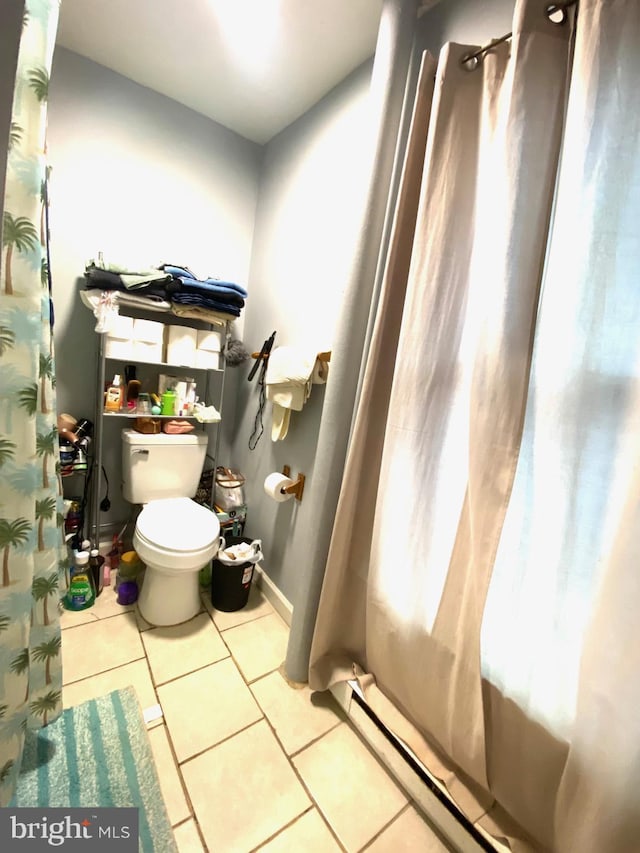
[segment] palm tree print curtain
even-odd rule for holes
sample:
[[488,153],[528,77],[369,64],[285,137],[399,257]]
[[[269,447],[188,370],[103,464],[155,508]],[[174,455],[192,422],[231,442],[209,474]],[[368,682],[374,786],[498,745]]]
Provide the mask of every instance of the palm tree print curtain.
[[48,724],[60,713],[62,676],[59,613],[60,589],[64,581],[65,554],[62,531],[62,498],[56,471],[59,464],[55,412],[53,339],[51,329],[44,209],[46,194],[45,135],[48,85],[60,0],[26,0],[13,103],[2,226],[2,256],[0,262],[0,764],[0,806],[10,803],[20,765],[26,730]]

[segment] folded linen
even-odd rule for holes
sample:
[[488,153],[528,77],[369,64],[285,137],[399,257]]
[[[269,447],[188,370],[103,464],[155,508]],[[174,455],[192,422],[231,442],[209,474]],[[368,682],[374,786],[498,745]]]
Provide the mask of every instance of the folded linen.
[[126,289],[136,289],[154,282],[166,282],[170,280],[170,274],[156,268],[143,266],[133,267],[114,262],[105,262],[101,252],[97,261],[92,259],[86,264],[86,270],[93,269],[108,273],[112,273],[120,277],[122,286]]
[[244,298],[248,296],[247,290],[242,286],[236,283],[215,278],[198,279],[196,275],[186,267],[178,266],[180,265],[162,264],[161,269],[185,283],[185,279],[192,283],[197,282],[200,284],[207,284],[223,288],[234,291],[240,296]]
[[166,287],[171,281],[171,277],[165,274],[159,276],[151,279],[145,278],[145,280],[140,279],[135,288],[128,287],[121,274],[116,273],[93,266],[87,266],[85,270],[85,278],[87,282],[87,287],[104,289],[105,290],[120,290],[125,291],[134,289],[138,292],[152,292],[162,296],[166,295]]
[[143,296],[135,296],[131,293],[112,290],[91,289],[93,290],[80,290],[80,298],[84,305],[93,311],[97,321],[95,331],[99,333],[107,333],[112,331],[119,313],[119,305],[127,305],[142,308],[147,311],[166,313],[172,309],[170,303],[154,295]]
[[242,307],[244,304],[244,298],[236,289],[228,287],[225,283],[214,283],[207,281],[198,281],[184,277],[180,277],[181,286],[178,292],[186,292],[200,294],[204,295],[221,296],[229,301],[237,303]]
[[235,320],[237,316],[221,311],[217,311],[204,308],[200,306],[195,306],[181,305],[177,303],[171,303],[171,311],[174,315],[185,318],[201,320],[210,324],[219,326],[223,326],[229,321]]
[[241,312],[241,306],[234,304],[222,299],[207,298],[196,294],[178,292],[171,295],[171,299],[172,303],[187,305],[194,305],[213,310],[221,311],[239,317]]

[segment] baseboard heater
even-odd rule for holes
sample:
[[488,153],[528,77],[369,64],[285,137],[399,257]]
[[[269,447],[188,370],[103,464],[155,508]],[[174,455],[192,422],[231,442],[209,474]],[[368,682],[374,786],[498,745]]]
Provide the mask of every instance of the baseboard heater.
[[[382,754],[378,746],[356,719],[361,714],[354,714],[352,708],[346,707],[344,702],[340,702],[350,718],[383,762],[408,792],[419,808],[450,844],[464,853],[481,850],[494,853],[499,849],[471,823],[456,805],[438,785],[421,764],[392,732],[388,729],[367,704],[361,695],[357,683],[349,682],[350,699],[384,739],[402,763],[404,772],[398,772],[398,761],[389,761],[389,755]],[[418,795],[417,786],[423,785],[434,800],[430,800],[432,805],[438,804],[445,811],[435,815],[436,809],[425,807],[424,799]],[[406,767],[417,777],[417,784],[407,785]]]

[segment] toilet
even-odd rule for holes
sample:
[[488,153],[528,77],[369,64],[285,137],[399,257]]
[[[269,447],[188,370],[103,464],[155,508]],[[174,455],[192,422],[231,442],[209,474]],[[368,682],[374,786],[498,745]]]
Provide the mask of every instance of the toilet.
[[202,472],[208,441],[204,433],[169,435],[164,433],[149,435],[130,430],[122,430],[122,447],[123,495],[130,503],[144,505],[137,519],[132,546],[147,567],[138,603],[141,616],[153,626],[168,626],[183,623],[193,617],[200,611],[199,572],[224,545],[216,513],[193,501]]

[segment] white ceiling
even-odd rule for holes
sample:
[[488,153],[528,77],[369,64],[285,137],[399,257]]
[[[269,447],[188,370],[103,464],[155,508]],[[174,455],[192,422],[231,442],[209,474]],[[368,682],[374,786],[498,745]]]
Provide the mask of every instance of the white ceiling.
[[382,0],[62,0],[57,43],[181,103],[256,142],[265,143],[314,104],[374,52]]

